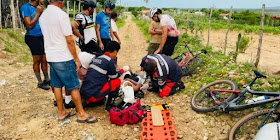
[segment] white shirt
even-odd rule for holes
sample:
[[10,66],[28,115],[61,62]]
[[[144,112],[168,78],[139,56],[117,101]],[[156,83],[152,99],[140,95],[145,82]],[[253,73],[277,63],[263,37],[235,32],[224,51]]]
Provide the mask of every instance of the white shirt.
[[112,31],[117,33],[119,35],[118,27],[117,26],[116,22],[112,19],[111,18],[111,23]]
[[173,37],[178,37],[180,33],[179,32],[176,25],[175,20],[169,15],[161,15],[160,23],[162,27],[167,27],[168,31],[168,36]]
[[72,29],[71,25],[70,20],[67,14],[58,7],[53,5],[48,5],[47,9],[43,12],[39,20],[41,28],[44,38],[44,44],[46,56],[48,62],[63,62],[68,61],[73,59],[73,57],[68,47],[65,36],[69,36],[72,35]]
[[80,61],[82,66],[83,67],[87,69],[88,69],[90,64],[96,57],[97,56],[86,52],[80,52],[78,55]]

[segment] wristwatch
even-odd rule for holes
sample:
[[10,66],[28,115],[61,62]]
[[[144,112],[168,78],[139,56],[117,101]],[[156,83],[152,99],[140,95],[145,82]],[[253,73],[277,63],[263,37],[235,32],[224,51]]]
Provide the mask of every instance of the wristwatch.
[[156,28],[152,29],[155,31],[153,32],[156,32]]

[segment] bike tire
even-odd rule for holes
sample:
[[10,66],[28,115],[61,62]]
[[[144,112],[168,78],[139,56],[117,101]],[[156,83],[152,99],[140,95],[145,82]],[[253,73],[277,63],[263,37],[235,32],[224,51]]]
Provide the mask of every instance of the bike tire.
[[[259,126],[261,122],[271,110],[272,109],[266,109],[264,110],[260,110],[249,114],[245,116],[236,122],[232,127],[228,133],[228,140],[248,139],[253,139],[253,136],[255,136],[257,132],[258,130],[258,126]],[[277,112],[273,112],[275,113],[270,116],[269,122],[273,122],[276,120],[273,115],[279,115],[279,113]],[[244,131],[239,129],[242,127],[244,126],[245,128],[242,128],[245,132],[241,132]],[[248,123],[252,121],[252,125],[249,124],[251,123]],[[250,128],[247,128],[245,127],[247,126]],[[256,133],[255,134],[251,134],[254,133]],[[256,126],[251,126],[254,125]]]
[[[208,98],[207,96],[207,92],[210,92],[211,88],[212,89],[237,90],[238,88],[236,84],[232,81],[228,80],[218,80],[213,82],[212,82],[203,87],[198,91],[195,94],[191,100],[191,106],[194,111],[203,113],[208,112],[212,112],[216,110],[217,110],[217,106],[213,98],[208,94]],[[226,98],[221,102],[226,101],[230,101],[236,97],[236,95],[232,93],[226,93],[224,94],[228,97],[224,97]],[[198,100],[200,95],[205,95],[201,98],[204,98],[205,96],[206,102],[206,106],[208,107],[200,107],[199,104],[200,102],[201,104],[202,100],[198,103]],[[222,92],[220,95],[217,94],[219,92],[216,92],[217,95],[218,96],[222,96]],[[223,86],[223,88],[218,87],[219,85]],[[206,100],[209,99],[209,101]],[[212,103],[213,105],[210,104]],[[228,87],[225,87],[226,86]]]
[[189,61],[190,62],[185,65],[187,66],[181,66],[181,68],[183,76],[191,75],[193,71],[199,67],[201,62],[200,58],[197,57],[197,58],[192,59]]

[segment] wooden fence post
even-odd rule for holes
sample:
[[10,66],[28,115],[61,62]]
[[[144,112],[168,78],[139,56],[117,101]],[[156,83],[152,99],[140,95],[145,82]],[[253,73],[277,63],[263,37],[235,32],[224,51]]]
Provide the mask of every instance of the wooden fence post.
[[75,14],[76,10],[75,12],[76,4],[76,0],[74,0],[74,8],[73,19],[75,18],[75,17],[76,12]]
[[228,20],[228,26],[225,39],[224,53],[225,55],[226,53],[227,43],[227,39],[230,28],[231,22],[232,8],[234,7],[231,6]]
[[14,4],[14,0],[10,0],[10,5],[12,20],[12,26],[14,30],[17,28],[16,19],[15,9]]
[[0,29],[2,29],[2,0],[0,0]]
[[263,4],[262,7],[262,13],[260,27],[260,29],[259,41],[257,53],[255,64],[254,62],[255,67],[258,67],[259,62],[260,58],[262,44],[263,30],[264,23],[265,17],[265,4]]
[[212,6],[211,8],[209,20],[208,27],[208,35],[207,46],[209,46],[210,38],[210,32],[211,26],[210,28],[211,24],[212,10]]
[[81,0],[79,0],[78,8],[78,12],[82,12],[80,11],[81,9]]
[[[24,27],[22,23],[22,21],[20,15],[19,2],[19,0],[17,0],[16,4],[17,3],[16,11],[17,9],[17,15],[19,26],[22,31],[24,31]],[[1,1],[2,0],[0,0],[0,1]]]
[[67,0],[67,12],[69,18],[69,2],[71,1]]
[[195,32],[195,36],[197,36],[198,28],[199,21],[200,17],[200,9],[199,12],[196,25]]
[[[97,8],[94,9],[93,18],[93,22],[95,23],[96,16],[97,14],[97,10],[96,12]],[[94,1],[97,7],[97,0],[94,0]]]

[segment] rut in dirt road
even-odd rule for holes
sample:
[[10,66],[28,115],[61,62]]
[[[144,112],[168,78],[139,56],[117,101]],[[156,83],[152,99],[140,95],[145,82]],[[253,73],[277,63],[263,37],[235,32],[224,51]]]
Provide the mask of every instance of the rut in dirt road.
[[126,23],[120,30],[120,37],[122,42],[120,52],[119,50],[118,57],[118,65],[121,66],[120,68],[123,66],[128,65],[131,67],[133,72],[141,70],[140,69],[140,63],[143,57],[147,54],[146,49],[148,45],[148,43],[146,43],[146,38],[137,26],[132,20],[131,16],[128,16]]

